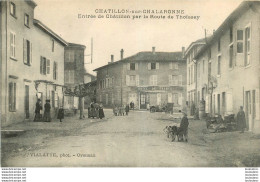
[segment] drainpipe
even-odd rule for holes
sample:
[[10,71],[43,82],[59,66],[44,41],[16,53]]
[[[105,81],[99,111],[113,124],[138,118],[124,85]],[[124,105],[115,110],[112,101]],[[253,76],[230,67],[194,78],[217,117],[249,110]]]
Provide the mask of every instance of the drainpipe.
[[7,1],[5,2],[6,4],[6,76],[5,80],[6,84],[5,95],[5,122],[8,122],[6,121],[7,119],[7,106],[8,108],[7,101],[7,97],[8,81],[8,75],[7,77],[8,73],[7,74],[8,70],[7,67],[8,69],[7,63],[8,63],[7,59],[8,61],[8,57],[7,52],[8,54],[7,47],[8,47],[7,42],[7,29],[8,31],[7,24],[7,18],[8,14],[7,11],[8,13]]

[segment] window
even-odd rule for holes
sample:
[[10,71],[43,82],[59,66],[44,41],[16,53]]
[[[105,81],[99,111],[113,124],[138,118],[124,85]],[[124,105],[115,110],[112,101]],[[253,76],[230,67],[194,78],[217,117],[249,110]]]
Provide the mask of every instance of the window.
[[245,66],[249,65],[250,63],[250,27],[247,27],[245,30]]
[[130,85],[135,86],[136,84],[136,76],[134,75],[130,75]]
[[[169,75],[169,84],[172,85],[177,86],[178,84],[182,84],[182,75],[177,76],[179,75]],[[179,80],[180,78],[180,82]]]
[[237,30],[237,53],[243,53],[243,30]]
[[16,18],[16,5],[12,2],[10,2],[10,14],[14,17]]
[[230,27],[229,35],[230,37],[230,43],[234,42],[233,41],[233,27]]
[[10,56],[11,58],[15,58],[16,56],[16,49],[15,51],[16,43],[16,37],[15,33],[12,33],[11,31],[10,36]]
[[179,75],[178,78],[178,85],[181,86],[182,86],[182,75]]
[[12,112],[16,111],[16,83],[14,82],[10,82],[9,85],[9,111]]
[[151,75],[150,78],[150,85],[156,86],[157,84],[157,75]]
[[46,58],[45,57],[41,57],[40,64],[40,74],[45,75],[46,75]]
[[233,66],[233,61],[234,63],[233,58],[234,58],[233,53],[233,46],[232,44],[229,48],[229,68],[232,68]]
[[218,65],[217,70],[217,74],[220,75],[221,75],[221,56],[218,56],[218,64],[217,62]]
[[178,68],[178,63],[176,63],[170,62],[169,64],[169,68],[172,69],[173,69],[177,70]]
[[130,63],[130,70],[135,70],[135,63]]
[[151,67],[152,71],[154,69],[156,69],[156,63],[151,63]]
[[200,77],[200,63],[198,63],[197,66],[197,72],[198,74],[197,73],[199,79]]
[[74,70],[65,70],[65,83],[74,83]]
[[222,51],[221,50],[221,39],[219,39],[218,42],[218,52]]
[[54,52],[55,42],[56,41],[52,40],[52,52]]
[[67,59],[65,59],[67,63],[68,62],[74,62],[74,52],[70,51],[68,51],[66,55],[67,55]]
[[28,27],[29,27],[29,16],[30,15],[26,14],[24,16],[24,25]]
[[24,39],[23,42],[23,56],[24,64],[29,65],[31,65],[32,59],[32,45],[29,40]]
[[174,104],[178,104],[178,93],[174,93],[173,96],[173,102]]
[[58,69],[57,62],[54,61],[53,64],[53,79],[56,80],[57,80],[58,76]]

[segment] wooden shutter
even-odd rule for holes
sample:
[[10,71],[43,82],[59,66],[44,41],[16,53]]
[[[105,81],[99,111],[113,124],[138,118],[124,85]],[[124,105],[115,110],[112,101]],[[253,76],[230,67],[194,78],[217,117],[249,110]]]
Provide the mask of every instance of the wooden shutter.
[[32,43],[30,43],[30,66],[32,63]]
[[156,62],[156,69],[159,69],[159,62]]
[[43,74],[43,57],[41,55],[40,60],[40,74]]
[[127,70],[130,70],[130,63],[127,63]]
[[23,60],[24,64],[27,64],[27,43],[25,39],[23,39]]
[[138,63],[135,63],[135,70],[138,70]]
[[50,74],[50,61],[51,60],[47,59],[46,66],[47,74]]
[[139,86],[139,75],[136,75],[136,86]]
[[169,77],[169,85],[172,85],[172,75],[167,76]]
[[148,70],[151,70],[151,63],[148,63],[147,66],[148,66]]
[[9,84],[9,111],[12,111],[12,102],[13,88],[13,84],[11,81]]
[[126,85],[129,86],[130,80],[130,76],[128,75],[126,75]]

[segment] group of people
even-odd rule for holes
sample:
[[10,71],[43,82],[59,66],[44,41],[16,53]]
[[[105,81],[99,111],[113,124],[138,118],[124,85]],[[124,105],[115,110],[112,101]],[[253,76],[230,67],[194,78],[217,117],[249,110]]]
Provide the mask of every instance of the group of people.
[[[44,112],[42,116],[41,112],[42,114],[42,104],[41,99],[38,99],[36,103],[35,111],[35,115],[34,122],[44,121],[45,122],[51,122],[52,118],[51,120],[51,108],[50,101],[51,100],[47,99],[45,104],[44,105]],[[61,106],[58,111],[57,118],[58,119],[59,119],[61,123],[63,118],[64,120],[64,110],[62,106]]]
[[90,108],[88,110],[89,114],[88,112],[89,117],[97,117],[101,119],[105,117],[105,116],[102,103],[99,104],[94,102],[91,102],[90,104]]
[[122,116],[126,115],[127,116],[129,112],[130,108],[128,104],[126,106],[122,105],[123,106],[114,106],[113,108],[113,112],[115,116]]

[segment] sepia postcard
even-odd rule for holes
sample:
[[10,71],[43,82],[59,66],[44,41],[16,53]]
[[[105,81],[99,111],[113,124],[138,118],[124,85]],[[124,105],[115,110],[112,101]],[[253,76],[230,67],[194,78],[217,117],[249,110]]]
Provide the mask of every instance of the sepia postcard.
[[99,0],[0,0],[0,43],[0,66],[1,158],[1,167],[260,167],[260,94],[260,1],[224,0]]

